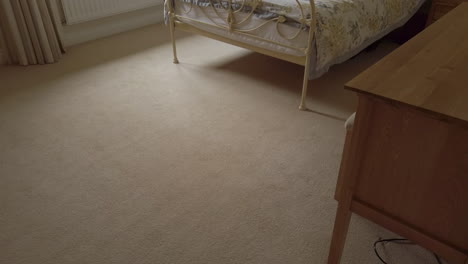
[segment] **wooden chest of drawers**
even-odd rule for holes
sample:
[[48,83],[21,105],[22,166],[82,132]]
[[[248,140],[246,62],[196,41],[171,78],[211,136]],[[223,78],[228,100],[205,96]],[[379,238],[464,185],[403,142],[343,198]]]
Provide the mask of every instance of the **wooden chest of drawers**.
[[452,264],[468,264],[468,105],[465,100],[468,96],[468,12],[468,3],[462,3],[451,12],[351,81],[345,87],[358,93],[359,103],[353,128],[347,134],[343,159],[338,179],[337,190],[338,207],[330,250],[328,264],[339,264],[348,231],[352,213],[356,213],[430,250]]
[[428,18],[427,25],[429,25],[436,21],[456,7],[460,4],[464,2],[468,2],[468,0],[432,0],[432,5],[430,13]]

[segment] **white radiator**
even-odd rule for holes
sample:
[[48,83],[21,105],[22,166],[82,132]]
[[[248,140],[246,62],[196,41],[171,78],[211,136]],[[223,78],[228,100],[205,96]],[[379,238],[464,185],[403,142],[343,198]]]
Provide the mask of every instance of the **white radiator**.
[[162,4],[163,0],[62,0],[63,7],[66,21],[68,25],[84,22],[127,12]]

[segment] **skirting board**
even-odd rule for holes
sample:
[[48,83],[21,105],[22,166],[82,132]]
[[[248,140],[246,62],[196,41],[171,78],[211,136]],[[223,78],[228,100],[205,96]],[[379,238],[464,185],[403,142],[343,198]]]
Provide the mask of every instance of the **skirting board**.
[[74,25],[64,25],[63,31],[64,33],[64,45],[67,47],[112,35],[131,30],[145,26],[162,22],[164,19],[164,9],[163,4],[123,14],[118,15],[97,20]]

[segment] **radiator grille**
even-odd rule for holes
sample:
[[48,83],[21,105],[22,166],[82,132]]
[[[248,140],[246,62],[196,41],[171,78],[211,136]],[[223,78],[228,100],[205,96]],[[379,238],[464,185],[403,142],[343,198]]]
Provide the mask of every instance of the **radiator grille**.
[[66,24],[70,25],[93,20],[136,10],[148,7],[162,4],[163,0],[62,0],[63,7],[66,21]]

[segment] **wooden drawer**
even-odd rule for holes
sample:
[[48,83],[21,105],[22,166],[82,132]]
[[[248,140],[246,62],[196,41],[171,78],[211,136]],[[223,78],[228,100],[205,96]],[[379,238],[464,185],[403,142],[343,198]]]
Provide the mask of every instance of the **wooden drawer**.
[[456,5],[447,4],[443,3],[439,3],[434,6],[433,17],[432,15],[432,20],[435,21],[439,19],[456,7]]
[[[360,159],[361,164],[357,178],[357,184],[354,188],[354,198],[410,226],[416,227],[425,234],[439,241],[443,241],[448,245],[456,245],[461,252],[468,253],[468,197],[468,152],[468,129],[461,128],[456,124],[439,120],[437,116],[425,115],[418,111],[406,106],[394,105],[381,100],[373,100],[372,114],[368,121],[369,129],[366,135],[366,147]],[[453,261],[449,263],[464,263],[465,257],[462,261]]]
[[432,4],[431,12],[430,12],[427,25],[429,25],[433,23],[448,13],[460,4],[464,2],[468,2],[468,0],[434,0]]

